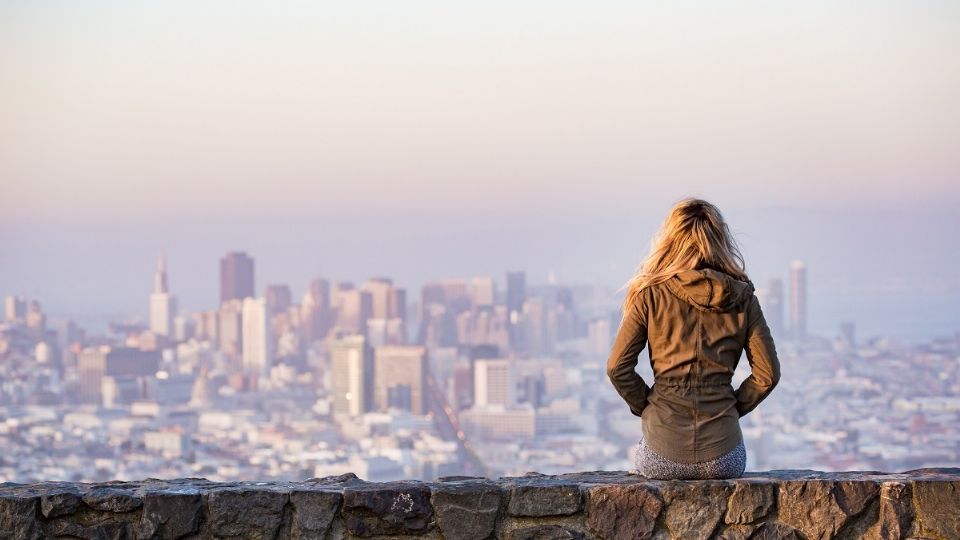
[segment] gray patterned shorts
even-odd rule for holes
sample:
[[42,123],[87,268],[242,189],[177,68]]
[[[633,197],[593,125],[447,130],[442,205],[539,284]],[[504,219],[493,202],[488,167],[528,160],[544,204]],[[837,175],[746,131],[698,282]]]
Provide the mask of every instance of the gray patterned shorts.
[[726,454],[710,461],[690,464],[679,463],[665,458],[654,452],[641,436],[640,442],[634,447],[634,459],[637,469],[630,472],[642,475],[648,478],[668,480],[673,479],[683,480],[690,479],[713,479],[736,478],[741,477],[745,470],[746,462],[746,452],[743,440],[732,450]]

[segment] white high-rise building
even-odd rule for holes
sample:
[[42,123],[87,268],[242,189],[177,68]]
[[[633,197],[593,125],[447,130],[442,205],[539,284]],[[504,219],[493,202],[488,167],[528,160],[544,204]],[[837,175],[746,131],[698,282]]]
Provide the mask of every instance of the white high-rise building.
[[598,357],[604,357],[609,354],[612,346],[611,327],[609,319],[605,318],[599,318],[589,323],[588,328],[588,340],[592,354]]
[[267,304],[265,298],[252,298],[248,297],[243,300],[242,311],[242,364],[244,373],[265,376],[271,367],[271,349],[269,339]]
[[496,295],[496,291],[495,280],[491,277],[474,277],[471,283],[471,294],[474,307],[488,307],[495,305]]
[[474,407],[481,407],[497,405],[506,407],[511,406],[514,402],[513,376],[511,362],[507,359],[479,359],[474,361]]
[[364,336],[360,335],[348,335],[330,341],[330,348],[333,382],[333,413],[338,414],[344,414],[352,416],[357,416],[368,412],[371,408],[372,397],[371,393],[373,384],[371,355]]
[[154,334],[172,337],[174,332],[173,322],[177,312],[176,299],[169,294],[164,256],[160,254],[155,279],[154,291],[150,296],[150,329]]

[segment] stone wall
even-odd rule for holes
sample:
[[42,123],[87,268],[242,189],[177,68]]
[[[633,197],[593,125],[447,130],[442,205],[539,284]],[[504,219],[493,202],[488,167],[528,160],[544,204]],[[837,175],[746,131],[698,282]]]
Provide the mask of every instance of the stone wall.
[[681,539],[748,539],[915,538],[960,540],[960,467],[889,473],[867,472],[829,473],[806,470],[753,471],[736,480],[694,481],[655,481],[621,472],[591,472],[551,476],[537,474],[497,479],[447,477],[431,483],[414,481],[383,483],[363,482],[351,474],[293,483],[214,483],[202,479],[154,480],[92,484],[64,483],[0,484],[0,538],[174,539],[179,538],[379,538],[466,539],[506,538],[515,540],[676,538]]

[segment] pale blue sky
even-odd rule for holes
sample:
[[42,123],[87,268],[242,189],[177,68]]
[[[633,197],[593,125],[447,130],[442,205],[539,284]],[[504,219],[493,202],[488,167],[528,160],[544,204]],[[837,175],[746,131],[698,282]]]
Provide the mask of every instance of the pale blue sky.
[[[783,272],[793,256],[812,260],[811,279],[828,301],[848,306],[835,290],[864,295],[895,282],[904,296],[934,282],[932,297],[958,299],[956,240],[943,227],[955,230],[960,186],[960,5],[954,2],[339,2],[6,2],[0,8],[0,292],[36,295],[58,311],[136,312],[157,250],[170,252],[171,282],[180,285],[185,306],[200,308],[214,303],[216,256],[230,248],[253,250],[264,280],[292,282],[296,289],[317,269],[351,279],[391,272],[410,281],[453,274],[496,273],[511,267],[529,268],[535,281],[551,268],[572,279],[618,283],[646,251],[650,235],[671,202],[690,193],[716,201],[747,240],[760,279]],[[943,312],[944,329],[957,318]]]

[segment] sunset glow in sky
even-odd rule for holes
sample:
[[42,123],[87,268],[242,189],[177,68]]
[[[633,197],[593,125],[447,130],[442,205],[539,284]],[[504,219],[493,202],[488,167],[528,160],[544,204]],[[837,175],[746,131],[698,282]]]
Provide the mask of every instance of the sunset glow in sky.
[[959,195],[960,6],[951,2],[743,3],[345,2],[13,2],[0,6],[0,169],[4,190],[3,221],[44,218],[72,221],[121,219],[150,213],[170,217],[328,211],[343,212],[346,204],[362,204],[370,213],[405,205],[423,208],[508,210],[546,199],[564,208],[652,199],[665,202],[695,190],[756,204],[838,201],[934,201]]
[[141,311],[156,254],[167,251],[173,287],[193,310],[212,303],[216,259],[229,249],[246,249],[258,257],[258,288],[271,281],[291,282],[297,291],[317,272],[354,280],[387,273],[415,288],[418,280],[451,275],[500,275],[509,268],[528,268],[535,283],[552,270],[567,279],[618,284],[629,276],[670,204],[685,195],[702,196],[720,205],[739,234],[758,281],[785,273],[789,259],[809,261],[813,315],[833,301],[828,327],[839,317],[856,317],[865,297],[881,290],[907,296],[922,290],[947,305],[960,298],[955,231],[960,223],[960,4],[951,1],[879,2],[487,2],[7,1],[0,4],[0,293],[36,296],[57,313]]

